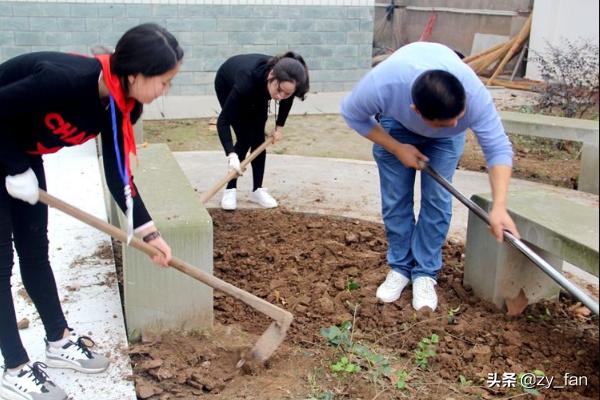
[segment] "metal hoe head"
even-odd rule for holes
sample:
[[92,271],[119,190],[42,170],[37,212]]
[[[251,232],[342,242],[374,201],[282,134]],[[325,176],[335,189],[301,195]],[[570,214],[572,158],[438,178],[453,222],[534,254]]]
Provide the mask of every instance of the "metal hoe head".
[[285,317],[281,320],[272,322],[270,326],[264,331],[251,350],[248,358],[242,357],[237,364],[238,369],[241,367],[250,359],[262,364],[267,361],[274,353],[282,343],[293,320],[293,315],[287,311]]

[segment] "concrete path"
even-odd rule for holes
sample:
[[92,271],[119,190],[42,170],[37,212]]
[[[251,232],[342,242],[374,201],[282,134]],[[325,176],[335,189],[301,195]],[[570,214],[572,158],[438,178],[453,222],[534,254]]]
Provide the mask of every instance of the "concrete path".
[[[109,356],[113,362],[107,372],[95,375],[88,375],[69,370],[55,369],[47,370],[52,379],[73,398],[79,400],[136,400],[133,382],[127,378],[132,374],[128,352],[128,347],[110,240],[107,236],[56,210],[51,209],[49,215],[50,261],[54,271],[63,308],[69,324],[78,334],[91,336],[96,341],[96,351]],[[90,141],[82,146],[64,149],[57,153],[44,158],[49,193],[105,220],[106,215],[96,151],[96,142]],[[18,259],[15,255],[15,265],[13,269],[13,294],[18,321],[26,317],[30,322],[29,328],[20,331],[22,339],[32,361],[45,361],[44,331],[42,323],[33,304],[25,297],[18,265]],[[99,257],[98,251],[108,254]],[[0,355],[0,366],[4,362]]]
[[[295,211],[357,218],[382,223],[378,172],[375,162],[268,154],[264,185],[279,202],[281,206]],[[176,152],[175,157],[194,188],[200,193],[204,192],[226,175],[227,169],[226,157],[220,152]],[[516,179],[512,179],[510,191],[526,191],[541,187],[577,202],[598,207],[598,196],[572,190]],[[487,174],[460,170],[455,173],[454,186],[467,197],[477,193],[491,192]],[[468,216],[468,209],[454,198],[453,205],[453,215],[448,238],[465,241]],[[238,182],[238,207],[243,208],[252,208],[257,206],[247,200],[252,187],[251,167]],[[598,288],[598,278],[565,263],[565,270],[576,277],[580,286],[591,284]],[[417,215],[420,201],[419,180],[418,174],[415,186],[415,202]],[[207,203],[207,207],[219,207],[221,195],[221,191]]]

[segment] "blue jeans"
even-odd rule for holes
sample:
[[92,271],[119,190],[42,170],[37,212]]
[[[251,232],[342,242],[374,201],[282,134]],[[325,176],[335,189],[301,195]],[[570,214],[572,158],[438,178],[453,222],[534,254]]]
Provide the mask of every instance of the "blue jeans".
[[[452,211],[452,195],[427,174],[421,174],[421,206],[417,222],[414,213],[414,187],[416,170],[406,167],[392,154],[379,145],[374,145],[373,152],[379,171],[383,218],[388,244],[387,260],[391,268],[412,280],[423,275],[435,279],[442,266],[442,256],[441,251],[449,228]],[[464,148],[465,133],[449,138],[428,138],[411,132],[397,121],[388,117],[382,117],[381,125],[389,134],[401,143],[413,145],[429,158],[429,164],[450,182]]]

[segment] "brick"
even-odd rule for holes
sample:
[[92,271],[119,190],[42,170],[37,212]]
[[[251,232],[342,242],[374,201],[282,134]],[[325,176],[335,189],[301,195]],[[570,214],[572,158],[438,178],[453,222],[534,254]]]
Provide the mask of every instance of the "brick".
[[291,30],[288,26],[288,21],[286,20],[265,20],[263,28],[264,28],[264,31],[270,32],[287,31]]
[[229,39],[228,33],[226,32],[204,32],[203,35],[203,40],[204,44],[209,45],[214,45],[227,44]]
[[30,31],[41,31],[45,32],[52,31],[58,31],[58,25],[56,19],[44,17],[31,17],[30,20]]
[[374,23],[372,19],[368,20],[361,20],[359,30],[362,32],[371,32],[371,34],[374,30]]
[[110,18],[85,18],[87,19],[80,19],[85,22],[85,30],[88,31],[98,32],[107,31],[113,31],[113,20]]
[[130,29],[140,24],[140,20],[137,18],[119,18],[113,20],[113,29],[115,32],[119,32],[122,34],[121,35]]
[[231,44],[242,44],[240,45],[249,44],[277,44],[277,40],[275,36],[268,32],[253,32],[231,32],[229,35],[229,40]]
[[373,36],[373,32],[372,31],[370,32],[348,32],[347,35],[347,43],[350,44],[363,44],[372,43]]
[[31,48],[28,46],[0,46],[0,63],[19,55],[31,52]]
[[45,40],[44,33],[40,32],[15,32],[15,45],[45,45]]
[[[154,4],[152,7],[152,15],[156,17],[175,17],[179,15],[179,11],[177,6],[164,4]],[[188,13],[183,15],[191,16],[195,14]]]
[[99,32],[79,32],[73,34],[71,40],[71,44],[76,45],[95,45],[100,43],[100,36]]
[[169,30],[173,32],[198,31],[216,31],[217,23],[214,19],[197,17],[189,18],[185,18],[179,17],[177,18],[167,18],[166,21],[167,22],[166,27]]
[[14,16],[13,15],[13,9],[12,5],[13,4],[1,2],[3,3],[0,3],[0,15],[4,17]]
[[[105,4],[98,5],[91,3],[86,4],[70,4],[70,15],[78,17],[97,17],[99,14],[99,7],[103,7]],[[123,13],[119,15],[124,15]]]
[[12,32],[4,31],[0,31],[0,46],[11,45],[15,44],[14,43],[14,33]]
[[314,20],[306,19],[294,19],[289,21],[289,30],[293,32],[299,32],[314,31],[315,29],[315,22]]
[[56,46],[75,44],[82,44],[80,43],[73,43],[73,39],[70,32],[44,32],[43,34],[44,40],[44,44]]
[[58,31],[86,31],[86,19],[80,18],[64,17],[66,18],[57,18],[56,21]]
[[13,16],[43,16],[42,7],[45,4],[36,3],[22,2],[17,3],[13,3]]
[[125,15],[129,17],[146,18],[153,16],[153,6],[149,4],[126,4],[126,13]]
[[[322,33],[318,33],[321,37],[320,41],[319,43],[331,45],[346,44],[346,34],[343,32],[320,32]],[[352,44],[349,41],[348,44]]]
[[0,17],[0,31],[29,31],[29,19],[26,17]]
[[336,57],[357,57],[358,53],[358,47],[355,45],[341,45],[339,46],[335,46],[333,49],[333,56]]
[[122,4],[102,4],[98,6],[98,17],[122,17],[126,15],[126,6]]
[[253,33],[261,31],[264,29],[264,21],[256,19],[230,18],[224,18],[222,19],[218,19],[216,24],[217,26],[217,31],[235,32],[244,32]]
[[363,19],[368,20],[372,20],[373,18],[373,7],[348,7],[346,13],[346,17],[349,18]]

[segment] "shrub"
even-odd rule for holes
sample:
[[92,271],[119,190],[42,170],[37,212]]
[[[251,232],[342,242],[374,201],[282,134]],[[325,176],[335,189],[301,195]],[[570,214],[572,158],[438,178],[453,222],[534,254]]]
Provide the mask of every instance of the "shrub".
[[557,110],[564,117],[581,117],[592,108],[598,109],[599,79],[598,75],[599,53],[599,48],[597,44],[583,40],[571,41],[563,38],[557,45],[547,43],[544,51],[540,53],[534,52],[531,60],[538,63],[542,78],[547,85],[542,90],[541,96],[537,106],[540,111],[555,114]]

